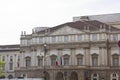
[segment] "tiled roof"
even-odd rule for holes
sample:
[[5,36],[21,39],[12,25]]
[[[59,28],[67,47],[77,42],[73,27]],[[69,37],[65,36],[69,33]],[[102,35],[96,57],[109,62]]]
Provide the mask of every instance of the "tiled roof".
[[[48,29],[51,31],[51,32],[56,30],[62,27],[67,26],[68,26],[79,29],[79,30],[83,30],[86,28],[84,27],[89,27],[89,30],[92,31],[96,31],[100,30],[100,26],[102,26],[103,29],[104,27],[107,31],[108,30],[110,26],[112,31],[116,31],[120,30],[120,29],[118,29],[114,27],[101,22],[96,20],[92,20],[94,21],[82,21],[70,22],[59,25]],[[40,33],[45,33],[46,30],[41,30],[43,31],[37,32]]]

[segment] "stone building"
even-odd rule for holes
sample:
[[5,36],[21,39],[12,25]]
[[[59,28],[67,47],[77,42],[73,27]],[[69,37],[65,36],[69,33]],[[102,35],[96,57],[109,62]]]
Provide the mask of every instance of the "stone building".
[[19,53],[20,45],[16,44],[18,45],[0,45],[0,53],[2,61],[5,61],[5,65],[3,66],[3,70],[6,78],[14,78],[15,76],[14,71],[16,67],[19,67],[20,63],[20,53],[19,55],[20,51]]
[[[20,40],[20,46],[21,62],[20,67],[15,70],[15,76],[17,77],[22,76],[32,78],[36,77],[34,78],[44,77],[48,80],[99,80],[120,80],[120,49],[117,44],[120,39],[120,30],[112,26],[95,20],[91,21],[85,21],[78,21],[66,23],[50,28],[45,29],[37,31],[33,30],[32,34],[28,34],[22,33]],[[57,61],[57,66],[56,64]]]
[[73,21],[78,21],[85,20],[89,21],[87,20],[97,20],[102,22],[105,23],[109,24],[120,29],[120,13],[115,13],[111,14],[107,14],[93,15],[83,16],[73,17]]

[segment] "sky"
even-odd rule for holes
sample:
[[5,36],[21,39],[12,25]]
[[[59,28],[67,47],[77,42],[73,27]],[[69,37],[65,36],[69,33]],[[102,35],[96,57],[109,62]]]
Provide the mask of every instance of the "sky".
[[20,44],[20,39],[21,31],[26,31],[27,34],[31,34],[32,33],[32,29],[36,27],[52,27],[68,22],[72,22],[72,18],[77,16],[94,15],[103,14],[116,13],[120,13],[120,0],[0,0],[0,45],[7,45]]

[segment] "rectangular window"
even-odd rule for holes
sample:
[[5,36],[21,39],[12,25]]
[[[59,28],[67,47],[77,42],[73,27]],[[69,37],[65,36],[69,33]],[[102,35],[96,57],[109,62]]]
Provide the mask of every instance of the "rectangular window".
[[95,41],[97,40],[97,34],[92,34],[92,40]]
[[69,58],[64,58],[64,64],[65,66],[69,65]]
[[83,59],[81,58],[77,58],[77,65],[83,65]]
[[115,34],[113,36],[113,41],[118,41],[118,36],[119,35]]
[[38,66],[43,66],[43,59],[42,58],[38,58]]
[[2,61],[5,61],[5,56],[2,56]]
[[40,41],[38,42],[43,43],[43,37],[40,37],[39,39]]
[[54,66],[56,61],[56,57],[51,57],[51,66]]
[[117,66],[115,67],[119,66],[119,58],[113,58],[113,66]]
[[10,60],[12,63],[13,59],[13,56],[10,56]]
[[52,39],[52,43],[55,43],[56,41],[56,36],[51,37]]
[[98,66],[98,57],[92,57],[92,66],[95,66],[93,67]]
[[18,62],[20,62],[20,56],[18,56]]
[[78,41],[82,41],[82,35],[78,35],[77,37]]
[[13,63],[9,63],[9,70],[13,70]]
[[68,42],[69,38],[68,36],[64,36],[64,42]]
[[31,61],[30,57],[27,57],[26,60],[26,67],[30,67],[31,65]]

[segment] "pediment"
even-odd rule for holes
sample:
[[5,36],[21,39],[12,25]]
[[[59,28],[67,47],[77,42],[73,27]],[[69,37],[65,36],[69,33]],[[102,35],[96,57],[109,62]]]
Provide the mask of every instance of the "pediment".
[[83,33],[85,32],[78,30],[80,29],[73,28],[69,26],[65,26],[61,28],[60,28],[50,34],[53,35],[61,35],[72,34],[76,34]]

